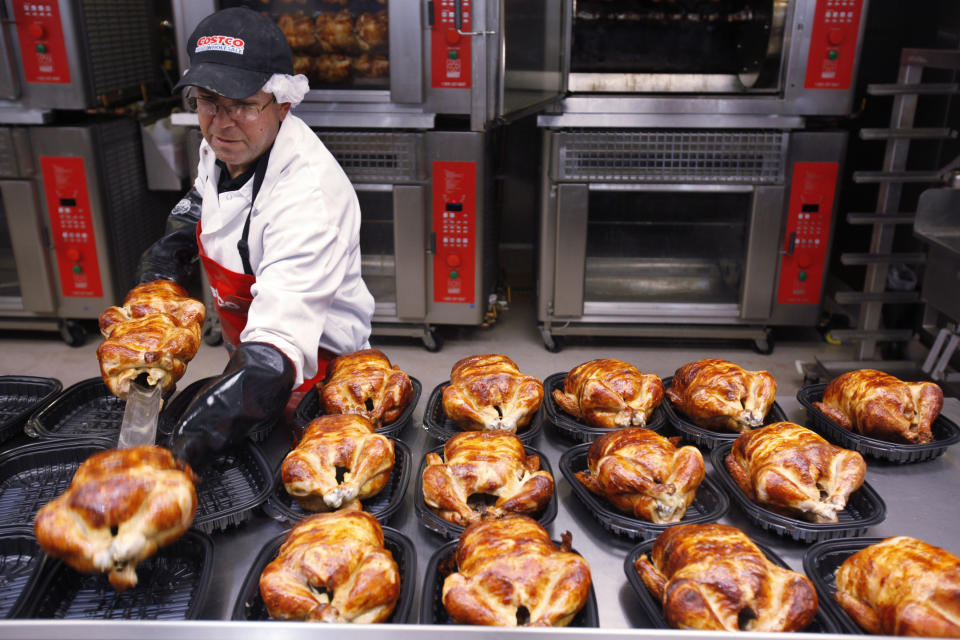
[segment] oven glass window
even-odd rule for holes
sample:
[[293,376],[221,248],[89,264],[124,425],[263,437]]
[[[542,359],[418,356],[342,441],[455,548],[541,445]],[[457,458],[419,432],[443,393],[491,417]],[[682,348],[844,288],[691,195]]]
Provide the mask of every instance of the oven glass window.
[[230,0],[219,3],[221,7],[245,6],[269,14],[283,31],[292,49],[295,73],[304,75],[309,79],[311,89],[323,90],[344,89],[389,89],[388,0]]
[[750,193],[671,191],[591,191],[589,203],[584,292],[584,301],[595,302],[697,303],[739,303],[746,259],[747,235],[752,198]]
[[396,302],[396,269],[394,243],[393,194],[389,191],[369,191],[357,190],[361,213],[360,246],[361,250],[362,274],[365,283],[377,302]]
[[19,297],[21,293],[20,285],[14,258],[12,242],[7,219],[7,214],[3,207],[2,201],[0,201],[0,298],[11,297]]

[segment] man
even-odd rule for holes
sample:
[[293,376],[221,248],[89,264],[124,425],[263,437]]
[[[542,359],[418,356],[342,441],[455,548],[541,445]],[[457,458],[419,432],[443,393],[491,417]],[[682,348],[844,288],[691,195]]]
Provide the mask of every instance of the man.
[[282,31],[266,16],[245,8],[231,8],[210,15],[199,24],[187,43],[191,66],[174,89],[192,91],[203,136],[197,178],[191,191],[172,209],[165,234],[141,259],[138,282],[169,278],[185,285],[195,258],[199,255],[214,294],[224,339],[233,352],[223,374],[207,383],[189,406],[174,432],[171,447],[175,456],[196,468],[205,465],[215,453],[241,441],[257,426],[280,417],[293,389],[302,393],[322,378],[329,359],[367,347],[374,302],[360,275],[359,225],[360,213],[355,191],[336,161],[308,126],[289,112],[309,89],[305,76],[293,76],[292,54]]

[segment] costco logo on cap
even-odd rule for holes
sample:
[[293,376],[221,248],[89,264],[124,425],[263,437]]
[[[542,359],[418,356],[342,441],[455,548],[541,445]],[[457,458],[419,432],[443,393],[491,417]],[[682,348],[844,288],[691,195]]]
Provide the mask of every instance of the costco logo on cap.
[[212,36],[203,36],[198,39],[195,53],[207,51],[224,51],[243,55],[245,43],[242,39],[230,36],[218,35]]

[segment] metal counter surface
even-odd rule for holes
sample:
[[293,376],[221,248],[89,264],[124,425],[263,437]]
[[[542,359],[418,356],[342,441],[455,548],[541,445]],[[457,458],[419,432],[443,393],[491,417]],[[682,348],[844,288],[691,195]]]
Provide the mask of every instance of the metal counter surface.
[[[652,629],[624,575],[623,560],[636,542],[606,531],[574,494],[559,470],[560,455],[574,444],[545,423],[541,436],[530,444],[547,456],[554,470],[559,502],[558,516],[548,529],[555,540],[565,531],[573,533],[572,546],[589,562],[598,603],[601,629],[489,629],[424,625],[306,625],[302,623],[221,622],[229,620],[240,588],[251,562],[264,544],[287,528],[257,510],[249,521],[225,532],[214,534],[214,579],[200,612],[201,622],[85,622],[22,620],[0,621],[0,637],[7,639],[74,638],[177,638],[181,640],[230,636],[235,639],[265,637],[294,638],[337,637],[347,632],[359,638],[447,637],[448,632],[480,638],[583,636],[614,638],[647,638],[677,636],[688,639],[717,637],[717,633]],[[872,537],[911,535],[960,555],[960,539],[956,535],[960,518],[955,496],[960,489],[960,448],[954,447],[935,460],[907,465],[881,463],[868,458],[867,480],[886,502],[887,518],[864,535]],[[418,612],[426,567],[433,552],[449,541],[427,530],[418,520],[413,504],[414,472],[405,491],[404,505],[388,524],[412,539],[417,551],[417,597],[412,611]],[[795,570],[802,572],[802,556],[808,545],[769,533],[753,525],[731,500],[730,511],[721,521],[741,528],[754,540],[773,549]],[[426,451],[438,444],[422,427],[422,411],[430,389],[425,388],[419,406],[400,437],[410,446],[415,470]],[[290,443],[288,430],[276,429],[262,446],[273,464],[283,458]],[[803,424],[805,413],[795,398],[778,396],[778,402],[791,420]],[[948,399],[943,413],[960,421],[960,400]],[[750,634],[757,638],[775,638],[778,634]],[[708,474],[714,474],[705,451]],[[858,637],[838,634],[838,638]],[[800,634],[811,639],[815,634]]]

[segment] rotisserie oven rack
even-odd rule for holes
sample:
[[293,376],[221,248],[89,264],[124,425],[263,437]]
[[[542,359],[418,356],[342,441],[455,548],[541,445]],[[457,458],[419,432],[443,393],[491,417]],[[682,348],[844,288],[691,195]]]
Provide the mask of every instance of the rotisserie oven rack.
[[[449,379],[435,387],[431,393],[423,413],[423,425],[431,437],[441,441],[445,441],[462,431],[457,424],[447,417],[443,405],[443,389],[450,384]],[[517,430],[516,434],[524,444],[532,442],[537,438],[543,428],[545,398],[528,425]]]
[[[383,424],[376,432],[387,436],[395,437],[399,435],[410,422],[412,415],[421,395],[422,385],[415,377],[407,375],[414,390],[410,402],[397,419],[391,422]],[[315,385],[311,390],[306,393],[295,410],[295,420],[300,429],[305,429],[310,422],[324,414],[318,389]]]
[[62,383],[54,378],[47,377],[12,375],[0,376],[0,443],[5,442],[23,429],[30,415],[42,407],[61,391]]

